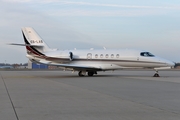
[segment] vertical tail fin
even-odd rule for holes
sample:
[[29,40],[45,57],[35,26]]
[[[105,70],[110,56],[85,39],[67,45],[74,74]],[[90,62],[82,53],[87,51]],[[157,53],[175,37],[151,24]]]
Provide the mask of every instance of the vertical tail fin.
[[42,39],[35,31],[33,28],[29,27],[23,27],[22,30],[22,32],[25,44],[26,44],[27,53],[31,55],[35,54],[36,55],[41,56],[45,56],[44,53],[45,52],[50,51],[50,49],[47,45]]

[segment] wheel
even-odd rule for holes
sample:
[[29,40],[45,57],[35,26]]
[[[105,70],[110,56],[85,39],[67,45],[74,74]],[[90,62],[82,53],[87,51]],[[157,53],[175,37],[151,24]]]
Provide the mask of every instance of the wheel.
[[158,73],[155,73],[153,77],[160,77]]
[[153,77],[160,77],[158,73],[158,71],[157,69]]
[[84,72],[83,71],[79,71],[78,75],[81,77],[85,76]]
[[94,72],[90,71],[92,72],[88,72],[88,76],[93,76],[94,74]]

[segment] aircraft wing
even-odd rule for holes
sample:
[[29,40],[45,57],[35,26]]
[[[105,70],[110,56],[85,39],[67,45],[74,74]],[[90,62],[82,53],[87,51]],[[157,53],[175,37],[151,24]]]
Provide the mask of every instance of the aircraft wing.
[[68,68],[73,68],[75,70],[80,70],[78,71],[83,70],[92,70],[93,72],[93,70],[97,71],[101,71],[103,70],[99,67],[88,66],[82,65],[66,64],[60,64],[57,66]]
[[60,67],[71,68],[75,70],[81,71],[84,70],[88,70],[91,71],[89,70],[95,71],[93,70],[98,71],[102,71],[102,68],[100,66],[94,65],[87,65],[79,64],[81,65],[77,64],[79,65],[73,64],[60,64],[55,62],[44,60],[40,60],[36,61],[31,61],[33,62],[45,64],[51,65],[55,65]]

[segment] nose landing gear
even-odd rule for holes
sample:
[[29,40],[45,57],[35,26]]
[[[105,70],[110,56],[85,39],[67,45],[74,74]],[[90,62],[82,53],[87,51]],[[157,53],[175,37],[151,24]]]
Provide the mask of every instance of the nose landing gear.
[[160,77],[157,70],[156,71],[156,72],[153,77]]

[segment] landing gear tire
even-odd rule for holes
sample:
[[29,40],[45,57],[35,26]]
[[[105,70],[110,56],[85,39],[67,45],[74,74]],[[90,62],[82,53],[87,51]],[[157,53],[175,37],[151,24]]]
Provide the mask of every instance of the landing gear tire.
[[158,73],[158,72],[157,70],[153,77],[160,77]]
[[78,75],[81,77],[85,76],[82,71],[79,71]]
[[88,76],[93,76],[94,74],[94,72],[88,72]]
[[160,77],[158,73],[155,73],[153,77]]

